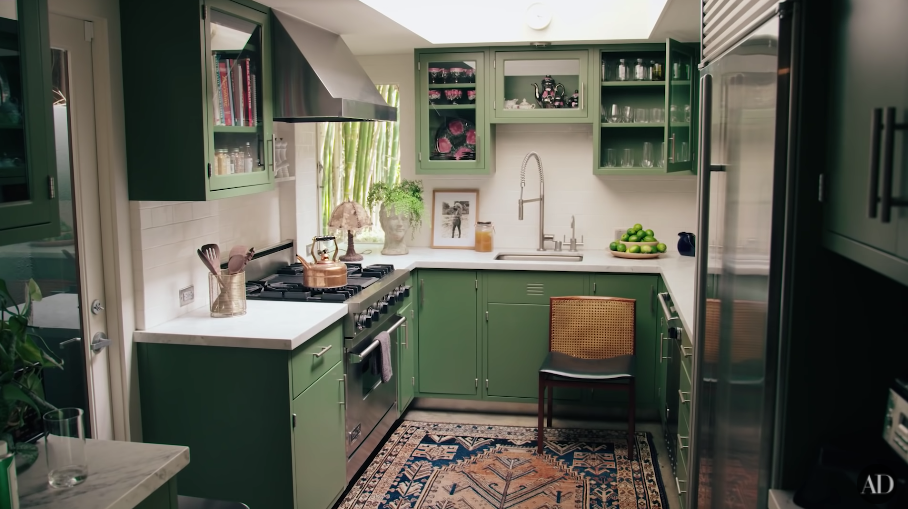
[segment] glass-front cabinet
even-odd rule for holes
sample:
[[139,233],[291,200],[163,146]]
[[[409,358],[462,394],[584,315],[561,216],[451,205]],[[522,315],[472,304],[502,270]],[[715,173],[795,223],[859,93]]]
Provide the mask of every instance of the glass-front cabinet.
[[493,101],[494,121],[501,123],[527,121],[535,123],[544,122],[576,122],[590,118],[588,92],[588,72],[589,50],[566,51],[542,50],[541,51],[495,52],[494,66],[495,82],[495,92]]
[[669,39],[665,44],[640,44],[607,46],[598,50],[598,96],[594,100],[599,111],[594,147],[594,174],[652,175],[685,171],[695,172],[695,138],[697,105],[694,99],[695,81],[691,80],[693,60],[691,48]]
[[[204,201],[270,190],[274,187],[271,89],[270,13],[267,7],[248,2],[225,0],[205,0],[200,4],[178,0],[159,0],[152,10],[142,3],[123,2],[121,9],[129,196],[131,200]],[[160,66],[150,66],[144,55],[167,55]]]
[[486,115],[487,103],[486,52],[472,52],[468,53],[427,53],[417,54],[417,80],[419,92],[417,97],[418,135],[417,173],[426,174],[438,173],[457,174],[486,174],[490,172],[489,148],[491,143]]
[[45,0],[0,0],[0,244],[9,244],[55,236],[59,233],[59,215],[57,207],[57,191],[52,107],[53,99],[51,88],[51,55],[49,44],[47,5]]

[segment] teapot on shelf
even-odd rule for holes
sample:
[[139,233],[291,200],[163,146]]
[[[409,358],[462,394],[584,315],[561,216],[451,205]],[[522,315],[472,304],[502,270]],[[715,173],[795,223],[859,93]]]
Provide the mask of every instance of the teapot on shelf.
[[[534,89],[534,96],[539,105],[544,108],[550,108],[563,107],[564,103],[565,87],[561,84],[555,82],[551,75],[547,75],[541,81],[542,89],[540,93],[540,87],[535,83],[532,84]],[[557,92],[560,87],[560,94]]]

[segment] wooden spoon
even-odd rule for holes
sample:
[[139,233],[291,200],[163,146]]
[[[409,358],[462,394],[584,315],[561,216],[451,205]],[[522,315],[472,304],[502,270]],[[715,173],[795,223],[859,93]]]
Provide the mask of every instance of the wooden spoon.
[[228,274],[233,275],[244,271],[246,265],[255,256],[254,248],[249,248],[247,251],[245,246],[238,245],[233,247],[230,252],[228,259]]

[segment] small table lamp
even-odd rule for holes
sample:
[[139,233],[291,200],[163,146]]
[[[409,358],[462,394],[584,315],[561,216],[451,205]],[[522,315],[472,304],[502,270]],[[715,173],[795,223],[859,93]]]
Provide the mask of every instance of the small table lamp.
[[369,215],[365,209],[359,204],[350,200],[346,200],[338,205],[333,211],[328,223],[328,227],[347,231],[348,238],[347,249],[346,253],[338,258],[342,261],[359,261],[363,260],[363,256],[355,252],[354,243],[354,234],[364,228],[373,224]]

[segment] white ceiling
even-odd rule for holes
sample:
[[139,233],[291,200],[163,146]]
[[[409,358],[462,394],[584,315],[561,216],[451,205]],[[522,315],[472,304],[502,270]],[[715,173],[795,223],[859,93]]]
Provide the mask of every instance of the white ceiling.
[[[411,53],[414,48],[423,48],[436,46],[358,0],[258,0],[263,4],[282,11],[340,35],[355,55],[369,55]],[[649,41],[664,41],[667,36],[682,41],[695,41],[699,39],[699,20],[700,0],[667,0],[666,6],[654,27]],[[558,44],[599,42],[594,40],[562,41]],[[509,43],[503,42],[497,44],[505,46]],[[524,16],[519,12],[518,16],[521,20]],[[612,43],[625,41],[608,40]]]

